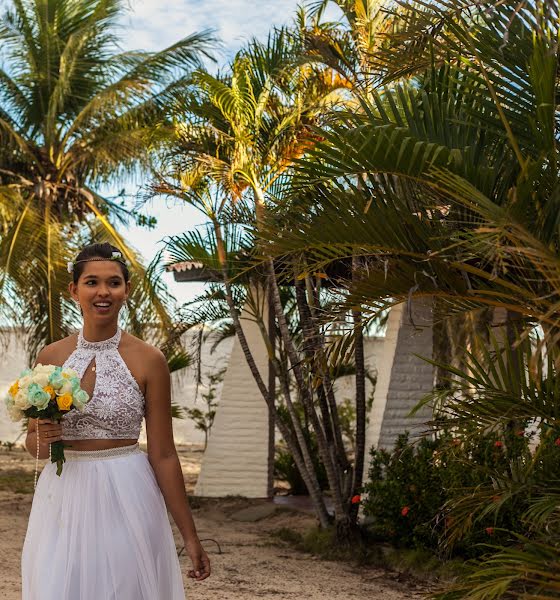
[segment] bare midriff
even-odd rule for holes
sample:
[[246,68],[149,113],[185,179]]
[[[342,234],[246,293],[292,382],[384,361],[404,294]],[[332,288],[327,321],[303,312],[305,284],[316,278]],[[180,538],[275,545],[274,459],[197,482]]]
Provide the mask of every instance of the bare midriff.
[[139,441],[136,439],[82,439],[78,440],[62,440],[66,449],[71,450],[82,451],[103,450],[133,445]]

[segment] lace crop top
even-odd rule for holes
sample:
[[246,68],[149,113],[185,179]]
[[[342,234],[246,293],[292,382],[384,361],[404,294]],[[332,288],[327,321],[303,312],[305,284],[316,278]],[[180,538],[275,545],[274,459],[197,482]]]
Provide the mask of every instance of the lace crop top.
[[62,440],[93,439],[135,439],[139,437],[144,411],[144,397],[137,383],[118,350],[122,331],[118,327],[116,334],[107,340],[91,342],[83,338],[83,330],[79,330],[77,346],[62,367],[75,369],[81,378],[89,366],[95,358],[95,382],[93,394],[82,411],[72,410],[62,418]]

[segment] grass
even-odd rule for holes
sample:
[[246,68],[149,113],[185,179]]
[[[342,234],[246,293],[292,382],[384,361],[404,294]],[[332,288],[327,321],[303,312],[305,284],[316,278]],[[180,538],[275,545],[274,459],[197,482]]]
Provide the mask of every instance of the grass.
[[24,494],[31,494],[34,490],[34,473],[20,469],[12,469],[10,470],[0,472],[0,491],[5,491]]
[[409,576],[425,583],[432,583],[436,581],[453,581],[465,570],[463,561],[457,559],[448,561],[441,559],[429,551],[420,549],[398,549],[382,543],[369,539],[366,531],[363,541],[351,547],[343,548],[336,544],[334,528],[324,529],[314,527],[308,530],[304,534],[287,527],[282,527],[271,532],[272,539],[284,543],[299,551],[309,553],[326,560],[349,562],[357,566],[370,566],[395,571],[402,575]]
[[297,550],[315,555],[325,560],[361,562],[360,558],[363,553],[363,548],[359,546],[343,547],[337,544],[335,540],[335,532],[333,528],[323,529],[317,527],[313,527],[309,529],[303,534],[287,527],[283,527],[272,531],[271,536],[275,539],[288,544]]
[[384,560],[387,567],[400,572],[408,573],[419,579],[426,581],[437,581],[448,582],[453,581],[460,575],[466,572],[465,562],[459,559],[443,560],[428,550],[418,549],[398,549],[390,547],[386,547],[384,551]]

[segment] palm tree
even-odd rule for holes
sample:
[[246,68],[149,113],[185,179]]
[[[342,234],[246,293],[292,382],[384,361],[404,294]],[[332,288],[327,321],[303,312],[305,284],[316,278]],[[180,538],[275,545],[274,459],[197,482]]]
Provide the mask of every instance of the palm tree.
[[[309,15],[313,18],[313,26],[308,29],[306,36],[308,54],[322,63],[338,76],[350,93],[358,92],[363,94],[374,87],[376,81],[384,72],[384,67],[376,61],[380,50],[387,45],[387,33],[394,31],[395,19],[389,9],[398,4],[384,0],[309,0]],[[335,6],[342,16],[342,22],[336,23],[324,22],[325,12]]]
[[[203,208],[211,224],[215,254],[235,330],[257,384],[273,415],[313,499],[320,522],[325,528],[330,521],[320,490],[313,462],[292,397],[292,376],[286,365],[290,362],[297,394],[316,433],[320,452],[334,497],[336,522],[348,521],[350,505],[349,465],[343,445],[334,395],[323,355],[324,349],[302,282],[296,282],[295,292],[304,341],[301,349],[296,346],[292,330],[285,314],[280,282],[272,261],[267,261],[264,269],[253,269],[245,293],[246,302],[257,308],[261,297],[270,296],[269,308],[276,322],[270,327],[259,310],[253,310],[267,348],[273,377],[265,383],[258,370],[246,340],[232,289],[240,280],[231,281],[231,259],[236,260],[228,250],[223,226],[231,217],[240,219],[236,207],[252,207],[252,214],[243,223],[258,231],[273,208],[286,181],[291,177],[295,163],[316,140],[311,128],[320,120],[325,105],[337,99],[336,88],[301,58],[303,48],[301,34],[305,26],[305,15],[300,11],[297,30],[274,30],[265,44],[253,42],[235,57],[230,73],[216,76],[201,72],[194,77],[198,85],[187,107],[189,119],[178,127],[179,141],[173,152],[179,159],[178,169],[172,177],[176,183],[170,183],[164,175],[157,191],[167,191]],[[203,254],[199,249],[193,254],[192,237],[174,239],[168,249],[175,260],[200,258]],[[285,422],[274,403],[274,389],[277,377],[290,419]],[[310,386],[312,367],[301,364],[314,361],[319,382],[315,390]],[[287,360],[279,359],[274,338],[277,331]],[[218,200],[210,203],[206,191],[209,186],[217,191]],[[313,402],[316,393],[321,407],[321,419]]]
[[[394,18],[387,10],[388,4],[382,0],[316,0],[309,3],[313,23],[306,33],[306,47],[309,59],[314,65],[323,64],[326,70],[325,75],[336,81],[344,88],[347,95],[344,106],[349,111],[361,111],[359,98],[370,97],[379,74],[384,72],[384,67],[375,63],[375,57],[387,43],[386,35],[394,26]],[[363,336],[363,317],[360,305],[355,305],[351,311],[353,326],[353,355],[355,366],[356,455],[351,484],[351,496],[359,495],[362,485],[366,448],[366,375]],[[324,12],[330,7],[337,7],[344,20],[340,23],[323,23]],[[362,264],[361,256],[353,255],[350,267],[351,277],[357,280]],[[358,504],[352,506],[354,518],[358,515]]]
[[[298,185],[314,203],[311,220],[286,223],[287,233],[277,245],[276,253],[305,251],[308,265],[319,268],[352,252],[372,258],[369,269],[352,288],[348,306],[361,301],[374,312],[414,294],[436,296],[465,308],[500,307],[538,320],[549,331],[556,331],[556,294],[548,295],[555,276],[558,241],[554,218],[557,213],[554,189],[556,176],[555,103],[555,71],[547,56],[553,56],[549,34],[537,44],[523,38],[526,32],[506,4],[494,9],[492,19],[483,11],[477,27],[484,39],[476,40],[472,24],[463,28],[461,41],[458,26],[449,24],[465,3],[444,3],[444,9],[432,2],[430,16],[420,13],[426,24],[448,25],[455,39],[454,45],[434,44],[446,57],[435,57],[446,64],[426,71],[427,57],[415,57],[416,45],[407,56],[407,46],[400,35],[396,42],[401,51],[394,67],[400,74],[403,62],[417,60],[419,66],[412,83],[391,83],[374,93],[371,102],[362,97],[363,114],[337,113],[337,121],[318,134],[324,138],[306,159]],[[493,46],[500,35],[521,48],[515,54]],[[537,63],[543,74],[537,81],[527,56]],[[533,9],[528,14],[540,28],[541,20]],[[491,31],[497,21],[503,30]],[[451,39],[446,29],[441,38]],[[311,185],[318,195],[308,192]]]
[[116,227],[139,215],[99,192],[104,184],[146,172],[169,118],[169,112],[193,69],[199,67],[203,58],[208,57],[212,37],[207,33],[194,34],[157,53],[119,50],[115,27],[124,7],[120,0],[14,0],[0,19],[1,52],[5,68],[0,70],[0,304],[4,316],[22,321],[30,333],[28,350],[31,359],[38,347],[66,335],[78,316],[67,295],[65,265],[85,241],[110,241],[122,250],[138,283],[130,299],[129,327],[142,336],[145,326],[170,324],[168,295],[154,277],[154,268],[146,270],[135,251],[129,248]]

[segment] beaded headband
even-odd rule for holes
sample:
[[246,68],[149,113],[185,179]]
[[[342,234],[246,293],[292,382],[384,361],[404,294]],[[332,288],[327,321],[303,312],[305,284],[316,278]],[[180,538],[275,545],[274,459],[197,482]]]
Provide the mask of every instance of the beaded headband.
[[71,261],[67,262],[67,269],[68,273],[72,273],[76,264],[84,262],[103,261],[110,260],[117,261],[126,266],[126,264],[123,259],[121,252],[113,251],[111,257],[107,258],[99,257],[94,257],[86,259],[83,259],[75,261]]

